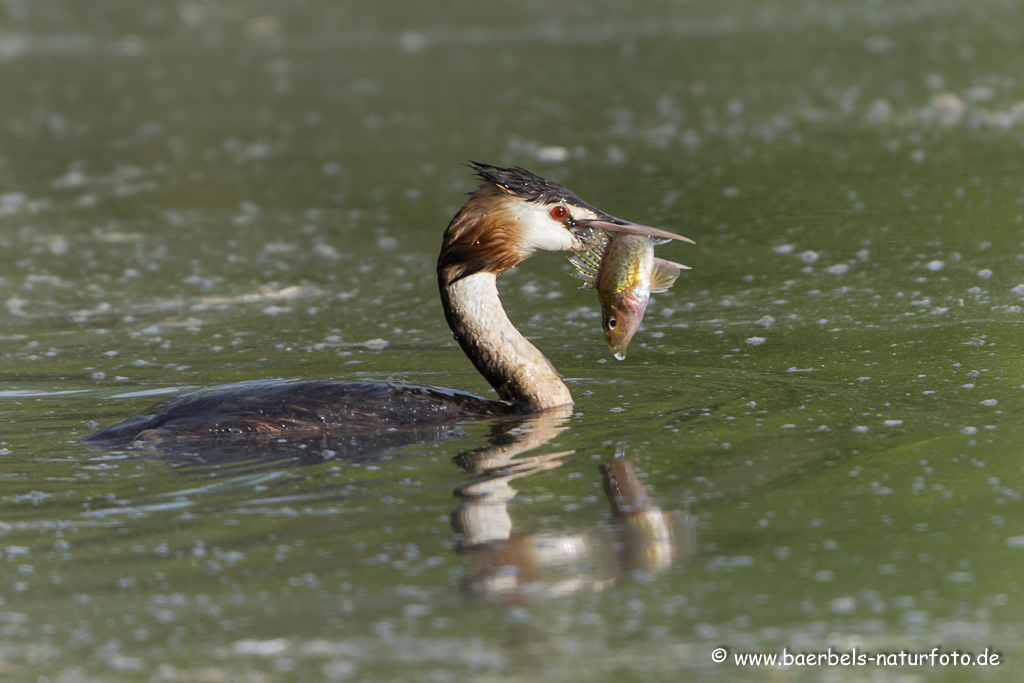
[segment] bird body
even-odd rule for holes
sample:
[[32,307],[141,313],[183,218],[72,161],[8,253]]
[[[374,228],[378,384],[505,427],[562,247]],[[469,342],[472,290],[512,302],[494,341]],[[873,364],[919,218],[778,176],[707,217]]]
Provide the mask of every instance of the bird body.
[[514,327],[501,305],[496,285],[497,276],[539,252],[576,250],[582,246],[576,233],[589,228],[649,235],[663,239],[690,240],[680,235],[616,219],[589,205],[567,189],[520,168],[509,169],[473,163],[472,167],[483,182],[452,220],[444,234],[437,269],[441,300],[449,326],[458,344],[501,398],[495,401],[434,387],[321,381],[268,383],[173,400],[155,415],[119,422],[87,438],[87,442],[109,444],[201,437],[220,437],[379,430],[411,422],[524,413],[573,404],[571,393],[547,358]]

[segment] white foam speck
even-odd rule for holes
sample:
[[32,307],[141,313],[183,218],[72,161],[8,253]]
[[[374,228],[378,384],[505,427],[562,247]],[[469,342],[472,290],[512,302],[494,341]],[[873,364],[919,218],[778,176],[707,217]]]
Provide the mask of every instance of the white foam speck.
[[985,399],[987,400],[982,400],[980,403],[981,405],[989,407],[993,406],[998,405],[998,400],[992,399]]
[[752,337],[745,339],[746,343],[750,345],[757,346],[761,345],[767,340],[763,337],[758,337],[754,336],[756,337]]
[[291,311],[291,307],[281,307],[272,305],[263,309],[262,313],[266,315],[274,316],[290,312]]
[[925,268],[930,271],[935,272],[941,270],[945,265],[944,261],[938,260],[932,260],[925,265]]
[[427,37],[424,33],[413,31],[409,31],[402,34],[399,38],[399,46],[402,51],[411,54],[419,53],[426,47],[428,42]]
[[0,390],[0,398],[36,397],[83,393],[92,391],[88,389],[52,391],[42,391],[23,389],[12,389],[8,390]]
[[985,279],[989,278],[993,275],[993,271],[989,269],[985,268],[978,271],[977,274],[980,277]]
[[552,163],[559,163],[568,160],[569,156],[569,150],[561,146],[545,146],[539,148],[536,153],[538,159],[543,162]]
[[807,250],[799,254],[798,258],[803,262],[808,264],[813,263],[817,261],[819,257],[819,253],[812,250]]
[[234,643],[232,648],[234,655],[280,656],[285,654],[290,649],[291,643],[286,639],[285,638],[270,640],[241,640]]
[[857,604],[856,598],[851,596],[847,596],[834,599],[829,603],[831,611],[838,614],[849,614],[855,611]]
[[163,387],[161,388],[151,389],[128,392],[112,395],[111,398],[128,398],[152,396],[176,393],[182,391],[181,387]]

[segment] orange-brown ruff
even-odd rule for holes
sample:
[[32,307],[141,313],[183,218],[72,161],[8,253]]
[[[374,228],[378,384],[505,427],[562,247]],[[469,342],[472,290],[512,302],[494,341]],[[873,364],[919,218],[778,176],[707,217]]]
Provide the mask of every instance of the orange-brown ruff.
[[138,442],[156,443],[201,437],[227,439],[363,433],[425,423],[462,421],[473,418],[534,411],[572,404],[572,396],[551,363],[512,325],[499,301],[495,277],[539,251],[568,251],[580,246],[574,232],[587,228],[632,232],[686,240],[681,236],[615,219],[589,205],[563,187],[519,168],[507,169],[473,163],[482,184],[452,220],[445,232],[437,267],[440,293],[447,321],[462,349],[503,400],[494,401],[447,389],[388,383],[357,383],[326,381],[250,383],[218,391],[180,397],[157,408],[157,413],[117,423],[85,439],[108,447]]
[[515,266],[530,255],[523,251],[516,234],[512,205],[515,200],[504,190],[492,185],[485,185],[471,195],[470,199],[455,216],[444,234],[442,248],[438,263],[438,272],[443,288],[458,279],[482,271],[491,272],[497,275]]

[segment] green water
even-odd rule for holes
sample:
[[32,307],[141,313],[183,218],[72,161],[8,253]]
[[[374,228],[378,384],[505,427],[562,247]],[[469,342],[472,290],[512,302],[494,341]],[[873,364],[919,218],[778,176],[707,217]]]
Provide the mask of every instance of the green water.
[[[1022,667],[1022,444],[1024,252],[1024,12],[1013,2],[484,3],[22,2],[0,2],[0,479],[0,676],[22,681],[883,680],[1010,680]],[[519,458],[562,454],[510,481],[488,479],[455,456],[515,440],[506,424],[472,423],[436,442],[407,446],[357,464],[317,453],[276,459],[258,451],[227,464],[95,450],[79,443],[94,427],[137,414],[182,389],[266,378],[399,379],[493,395],[452,341],[437,301],[434,268],[441,232],[473,184],[464,160],[529,167],[616,216],[684,233],[698,244],[658,247],[661,256],[693,265],[667,294],[656,295],[623,363],[603,347],[596,296],[577,287],[560,255],[537,257],[499,281],[509,315],[566,377],[578,403],[567,421],[534,425],[536,447]],[[730,654],[826,651],[1000,653],[1000,666],[737,667]],[[641,475],[650,493],[646,522],[613,511],[599,469],[618,448]],[[726,664],[711,661],[718,646],[730,649]]]

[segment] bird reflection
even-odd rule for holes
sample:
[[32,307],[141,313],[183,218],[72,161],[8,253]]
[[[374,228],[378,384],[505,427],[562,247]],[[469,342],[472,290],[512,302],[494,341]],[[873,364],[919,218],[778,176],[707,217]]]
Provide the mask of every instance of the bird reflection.
[[[486,445],[456,455],[454,461],[467,476],[452,487],[460,502],[450,518],[458,539],[455,551],[471,560],[473,566],[464,588],[472,598],[502,604],[520,604],[533,600],[600,590],[630,576],[660,574],[685,561],[696,549],[695,527],[687,512],[662,510],[620,443],[613,457],[597,466],[610,511],[602,521],[576,530],[524,533],[515,529],[515,480],[560,467],[573,450],[533,454],[570,428],[571,404],[523,415],[490,419]],[[450,423],[393,430],[357,438],[332,436],[251,440],[152,441],[134,452],[142,457],[160,458],[194,466],[181,469],[181,474],[196,473],[196,465],[215,481],[174,493],[177,500],[208,494],[225,495],[224,479],[245,488],[253,486],[252,476],[275,476],[278,470],[321,464],[326,460],[353,464],[378,464],[424,453],[414,446],[442,439],[466,439],[467,419]],[[289,477],[261,480],[261,504],[301,499],[322,501],[372,497],[382,481],[375,479],[362,485],[332,486],[327,470],[314,468],[312,475],[300,478]],[[156,500],[135,505],[137,511],[164,504]],[[229,506],[238,502],[229,496],[221,501]]]
[[[515,533],[509,505],[517,491],[511,485],[515,479],[557,467],[570,451],[529,458],[514,457],[525,450],[505,445],[499,453],[487,447],[458,457],[462,466],[481,477],[455,491],[463,500],[452,516],[452,526],[460,538],[456,551],[472,559],[475,568],[465,584],[468,592],[477,599],[508,604],[602,589],[625,577],[641,573],[649,575],[661,573],[691,555],[696,549],[695,525],[685,512],[666,512],[656,505],[632,462],[625,457],[625,444],[619,445],[614,457],[598,466],[611,515],[603,522],[574,533]],[[533,441],[557,427],[551,426],[532,432]]]

